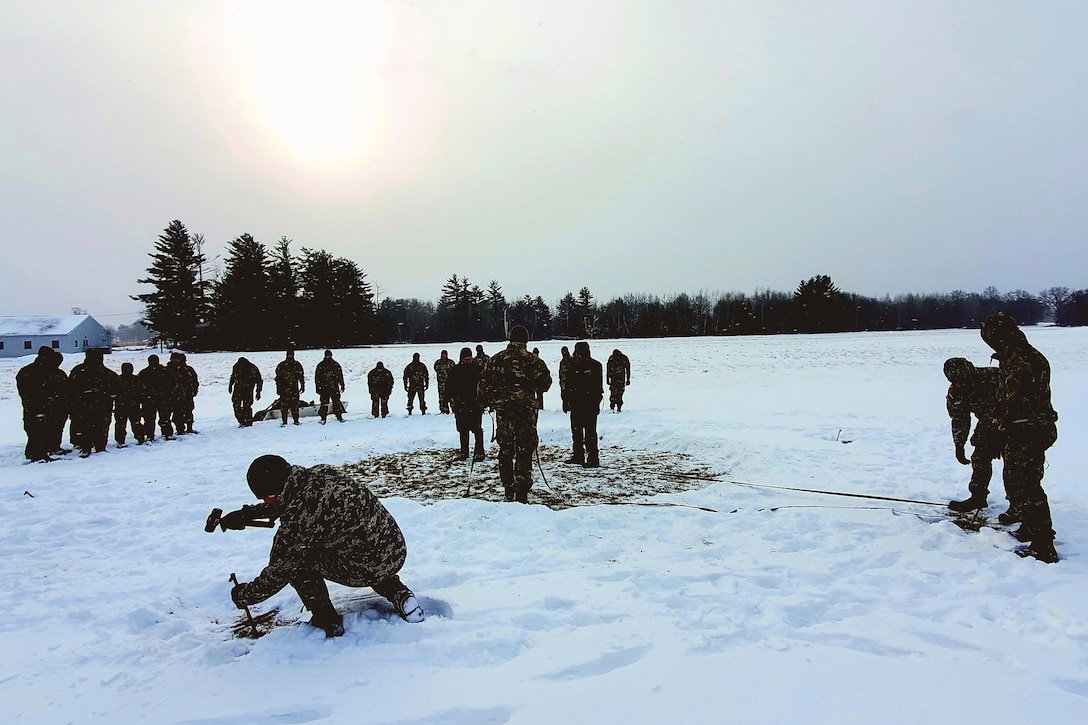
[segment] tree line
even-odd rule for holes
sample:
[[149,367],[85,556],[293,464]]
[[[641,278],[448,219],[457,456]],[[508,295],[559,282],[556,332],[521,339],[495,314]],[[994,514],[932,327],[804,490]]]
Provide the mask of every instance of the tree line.
[[339,347],[370,344],[505,340],[508,327],[521,323],[535,339],[690,336],[907,330],[978,327],[986,316],[1000,310],[1011,313],[1021,324],[1031,325],[1052,317],[1058,325],[1088,325],[1088,291],[1055,286],[1034,295],[1020,289],[1002,294],[992,286],[980,293],[964,292],[912,294],[874,298],[841,291],[826,274],[805,279],[791,292],[758,290],[754,293],[683,293],[667,296],[629,294],[598,304],[586,285],[549,305],[540,295],[508,299],[497,280],[483,287],[456,273],[445,281],[435,302],[409,298],[376,298],[375,289],[358,263],[316,248],[292,249],[293,241],[283,236],[270,248],[244,233],[227,244],[222,272],[209,270],[202,234],[192,234],[176,219],[158,236],[146,275],[137,282],[152,286],[151,291],[132,297],[146,306],[143,322],[159,343],[189,349],[254,350],[294,347]]

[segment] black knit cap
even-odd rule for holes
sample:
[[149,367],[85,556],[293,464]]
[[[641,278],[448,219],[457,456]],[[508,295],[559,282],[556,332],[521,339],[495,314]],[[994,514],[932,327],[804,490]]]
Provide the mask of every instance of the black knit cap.
[[261,499],[282,493],[286,482],[291,470],[291,466],[283,457],[273,454],[267,454],[254,459],[247,472],[247,481],[251,490],[257,498]]
[[509,340],[512,342],[516,342],[527,343],[529,339],[529,335],[527,329],[521,325],[516,325],[510,329],[509,336]]

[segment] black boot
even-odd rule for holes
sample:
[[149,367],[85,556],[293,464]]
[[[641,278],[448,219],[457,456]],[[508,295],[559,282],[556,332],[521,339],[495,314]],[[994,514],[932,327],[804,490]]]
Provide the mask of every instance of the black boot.
[[986,496],[973,493],[970,497],[961,501],[950,501],[948,506],[951,511],[959,513],[963,513],[984,508],[988,505]]
[[1011,505],[1006,511],[999,514],[997,521],[1003,525],[1009,525],[1021,522],[1022,518],[1018,511]]
[[1035,540],[1030,543],[1028,547],[1017,551],[1017,555],[1023,558],[1031,557],[1048,564],[1057,563],[1059,559],[1054,545],[1053,540]]
[[469,455],[469,436],[468,431],[459,432],[460,444],[460,451],[457,460],[464,461],[468,459]]

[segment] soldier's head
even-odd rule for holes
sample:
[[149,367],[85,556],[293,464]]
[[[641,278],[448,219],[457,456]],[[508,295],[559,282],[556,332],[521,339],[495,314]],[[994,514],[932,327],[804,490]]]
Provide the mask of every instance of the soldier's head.
[[612,354],[617,356],[621,354],[620,350],[618,349],[614,349]]
[[52,348],[48,346],[40,346],[37,352],[37,359],[43,362],[48,361],[51,356],[53,352]]
[[244,364],[248,363],[248,359],[246,357],[242,356],[238,358],[237,363],[238,364]]
[[529,337],[527,329],[521,325],[516,325],[509,331],[509,341],[512,342],[527,344]]
[[382,361],[378,361],[376,364],[376,369],[380,369],[378,370],[384,369],[384,366]]
[[448,359],[448,354],[446,350],[442,350],[440,354],[440,358],[443,359]]
[[286,350],[285,355],[285,359],[288,360],[293,360],[294,358],[294,350],[290,348]]
[[49,363],[58,369],[63,362],[63,355],[58,351],[52,349],[51,354],[49,359]]
[[484,350],[482,344],[477,344],[475,348],[477,353],[479,354],[483,354]]
[[574,357],[581,358],[590,358],[590,348],[588,342],[584,341],[580,341],[575,344],[574,353]]
[[459,359],[463,362],[468,362],[473,360],[473,355],[472,350],[468,347],[463,347],[460,352]]
[[413,356],[413,362],[419,362],[420,358],[420,353],[414,353]]
[[104,359],[103,349],[99,348],[88,348],[85,352],[85,360],[87,363],[95,365],[103,363]]
[[569,358],[571,355],[569,348],[566,346],[562,346],[561,350],[561,354],[563,358]]
[[181,353],[177,352],[172,352],[169,359],[171,363],[181,363],[183,359]]
[[989,316],[983,321],[980,333],[984,342],[998,353],[1003,353],[1016,343],[1026,339],[1025,335],[1019,328],[1015,319],[1009,314],[1005,312],[998,312]]
[[132,375],[134,370],[133,364],[129,362],[126,362],[121,364],[121,375]]
[[333,353],[331,350],[327,349],[324,352],[324,356],[326,359],[330,359],[333,357]]
[[967,358],[955,357],[945,361],[943,368],[944,374],[950,383],[960,385],[968,383],[976,368]]
[[534,347],[532,351],[533,354],[539,357],[539,348],[535,347]]
[[248,485],[257,498],[267,500],[282,493],[292,467],[283,457],[272,454],[267,454],[258,457],[251,462],[246,475]]
[[160,365],[160,357],[156,354],[150,354],[147,359],[148,365],[152,367]]

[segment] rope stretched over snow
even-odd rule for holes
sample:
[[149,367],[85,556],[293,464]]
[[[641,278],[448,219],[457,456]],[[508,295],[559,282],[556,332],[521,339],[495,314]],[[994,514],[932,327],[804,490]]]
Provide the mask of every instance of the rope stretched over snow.
[[809,493],[835,496],[918,504],[936,506],[947,508],[947,502],[936,502],[902,498],[828,490],[801,488],[761,484],[703,476],[673,472],[660,472],[661,476],[724,483],[747,487]]

